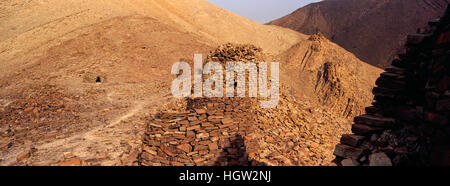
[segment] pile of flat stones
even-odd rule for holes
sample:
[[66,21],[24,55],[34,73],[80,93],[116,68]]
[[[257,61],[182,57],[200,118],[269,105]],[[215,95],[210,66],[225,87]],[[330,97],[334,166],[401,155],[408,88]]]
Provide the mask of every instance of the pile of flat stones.
[[353,134],[342,135],[341,142],[335,148],[336,161],[341,165],[348,166],[360,165],[387,166],[413,165],[417,166],[428,165],[450,165],[450,142],[448,137],[450,133],[449,117],[450,113],[450,62],[450,12],[448,8],[446,15],[439,20],[430,21],[428,29],[420,29],[422,33],[407,36],[406,52],[399,55],[379,78],[376,82],[377,87],[373,88],[374,100],[372,106],[366,108],[366,114],[354,118],[352,129]]
[[189,99],[186,112],[168,113],[162,113],[158,115],[149,122],[146,134],[143,141],[144,143],[143,150],[139,158],[140,165],[151,166],[227,166],[238,165],[242,166],[259,165],[256,161],[249,160],[248,155],[255,152],[258,147],[256,143],[247,137],[254,130],[252,127],[252,113],[249,109],[250,105],[250,100],[245,98],[202,98],[198,99]]
[[228,43],[226,44],[220,45],[219,47],[214,50],[211,54],[206,57],[206,61],[221,62],[221,63],[232,62],[255,62],[255,63],[264,61],[265,59],[265,54],[264,54],[262,49],[250,44],[236,44]]

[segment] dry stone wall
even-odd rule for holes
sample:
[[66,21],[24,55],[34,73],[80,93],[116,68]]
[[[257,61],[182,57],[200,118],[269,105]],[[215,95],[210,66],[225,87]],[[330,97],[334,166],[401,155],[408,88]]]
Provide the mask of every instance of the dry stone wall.
[[385,69],[376,82],[377,86],[373,89],[374,99],[372,106],[366,108],[367,114],[355,117],[352,128],[353,134],[342,135],[340,143],[335,148],[334,154],[338,164],[346,166],[360,165],[381,166],[390,166],[411,165],[415,166],[442,165],[450,165],[450,127],[449,123],[450,111],[450,17],[450,11],[447,7],[447,12],[441,19],[430,21],[427,28],[418,29],[418,34],[407,36],[406,50],[404,54],[399,54],[397,59],[393,60],[392,65]]

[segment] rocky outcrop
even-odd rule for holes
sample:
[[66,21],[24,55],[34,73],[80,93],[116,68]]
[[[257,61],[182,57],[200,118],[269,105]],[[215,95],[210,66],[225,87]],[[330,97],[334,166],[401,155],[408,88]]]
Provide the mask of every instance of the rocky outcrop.
[[450,131],[449,119],[450,113],[450,49],[450,8],[447,8],[446,15],[437,21],[430,21],[428,29],[419,29],[419,34],[409,35],[405,46],[406,52],[398,56],[376,82],[377,86],[373,89],[374,99],[373,106],[366,108],[367,114],[355,117],[352,129],[353,133],[341,136],[341,143],[336,146],[334,154],[338,163],[342,165],[349,165],[349,161],[355,165],[388,166],[412,165],[416,166],[443,165],[450,165],[450,143],[449,139]]

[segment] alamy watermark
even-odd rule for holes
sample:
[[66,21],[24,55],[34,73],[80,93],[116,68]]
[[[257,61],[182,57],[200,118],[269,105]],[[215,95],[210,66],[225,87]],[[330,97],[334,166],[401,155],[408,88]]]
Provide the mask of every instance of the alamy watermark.
[[[235,97],[235,89],[236,91],[237,97],[246,97],[246,72],[248,72],[248,81],[249,97],[257,97],[258,93],[263,98],[270,98],[260,103],[261,108],[274,108],[278,105],[279,99],[279,62],[270,62],[270,90],[268,87],[268,67],[266,62],[260,62],[257,64],[253,62],[249,62],[245,63],[241,62],[226,62],[225,67],[226,86],[225,93],[225,97]],[[224,71],[222,64],[217,62],[209,62],[203,65],[201,54],[194,54],[194,76],[193,97],[223,97],[224,91]],[[192,96],[191,66],[185,62],[176,62],[172,67],[171,73],[178,76],[173,80],[171,88],[173,96],[179,98]],[[207,79],[204,80],[204,75],[210,75]]]

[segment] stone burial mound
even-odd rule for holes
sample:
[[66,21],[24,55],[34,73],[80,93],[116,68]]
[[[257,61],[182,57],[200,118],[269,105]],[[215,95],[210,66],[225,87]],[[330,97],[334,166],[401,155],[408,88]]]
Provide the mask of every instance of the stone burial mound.
[[336,146],[334,153],[337,157],[337,162],[342,165],[401,166],[435,166],[450,165],[450,143],[449,139],[450,131],[449,119],[450,113],[450,7],[440,20],[430,21],[428,29],[419,29],[420,33],[409,35],[405,46],[406,52],[398,55],[397,59],[393,60],[392,65],[386,68],[376,82],[377,87],[373,88],[374,99],[373,106],[366,108],[367,114],[355,117],[352,130],[355,134],[347,134],[342,136],[341,143]]
[[[258,148],[256,143],[248,135],[254,131],[253,119],[253,115],[251,107],[252,101],[250,98],[185,98],[186,108],[172,108],[181,111],[175,112],[162,112],[149,121],[146,133],[143,140],[143,151],[140,156],[139,161],[141,165],[158,166],[220,166],[239,165],[243,166],[256,165],[264,165],[251,159]],[[206,57],[206,61],[220,62],[222,64],[229,62],[251,62],[264,60],[264,55],[261,49],[249,44],[235,44],[227,43],[220,46]]]

